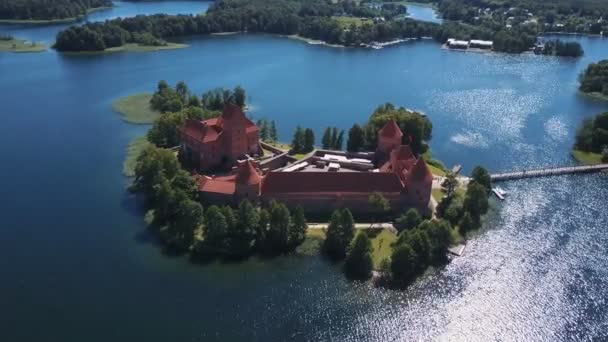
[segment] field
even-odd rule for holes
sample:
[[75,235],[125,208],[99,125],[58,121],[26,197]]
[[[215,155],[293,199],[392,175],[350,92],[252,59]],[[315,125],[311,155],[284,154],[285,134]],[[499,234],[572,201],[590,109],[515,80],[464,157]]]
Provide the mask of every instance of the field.
[[579,162],[587,165],[598,164],[602,163],[601,159],[601,155],[597,153],[581,151],[579,150],[573,150],[572,152],[572,156]]
[[135,124],[151,124],[160,116],[160,112],[152,109],[149,104],[152,95],[147,93],[137,94],[122,98],[116,101],[112,105],[112,110],[121,114],[124,121]]
[[15,39],[9,40],[0,40],[0,51],[13,52],[19,53],[34,52],[41,52],[46,50],[46,48],[43,44],[34,42],[27,42],[23,40]]
[[138,157],[145,148],[152,145],[145,136],[143,137],[137,138],[131,141],[128,146],[126,155],[125,159],[123,163],[123,174],[128,177],[132,177],[135,176],[135,170],[136,162]]

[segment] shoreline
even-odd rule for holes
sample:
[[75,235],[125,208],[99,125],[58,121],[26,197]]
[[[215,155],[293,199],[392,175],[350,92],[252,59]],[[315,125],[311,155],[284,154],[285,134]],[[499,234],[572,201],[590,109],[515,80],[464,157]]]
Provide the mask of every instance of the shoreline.
[[585,165],[593,165],[602,164],[602,158],[601,154],[587,151],[584,151],[576,149],[572,149],[570,153],[571,156],[579,163]]
[[4,24],[17,25],[21,24],[26,25],[41,25],[62,24],[73,23],[83,19],[90,14],[94,12],[110,9],[114,8],[116,6],[105,6],[103,7],[99,7],[88,9],[84,14],[74,17],[59,19],[0,19],[0,24]]
[[579,95],[584,97],[588,99],[600,102],[608,102],[608,96],[598,92],[584,92],[579,90],[578,93]]
[[46,51],[47,47],[43,44],[39,42],[34,42],[26,40],[14,38],[10,40],[0,40],[0,52],[25,53],[38,53]]

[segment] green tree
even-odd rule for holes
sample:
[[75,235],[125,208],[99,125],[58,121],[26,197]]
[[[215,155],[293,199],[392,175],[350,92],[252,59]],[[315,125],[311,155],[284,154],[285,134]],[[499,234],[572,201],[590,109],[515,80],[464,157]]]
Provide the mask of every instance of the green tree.
[[228,231],[228,251],[230,256],[239,258],[247,256],[251,254],[255,242],[256,232],[256,228],[259,222],[258,212],[249,201],[243,200],[239,205],[235,222],[232,227],[232,229]]
[[331,149],[331,143],[332,145],[331,136],[332,132],[330,127],[327,127],[324,132],[322,139],[322,148],[325,149]]
[[446,196],[451,197],[453,196],[455,192],[458,187],[459,183],[455,173],[450,171],[448,171],[442,184],[442,186],[445,190]]
[[150,147],[146,149],[138,156],[135,168],[135,177],[133,183],[130,188],[131,191],[143,194],[146,199],[151,199],[154,192],[154,187],[156,184],[158,174],[162,173],[165,178],[169,180],[175,176],[180,168],[180,165],[172,151],[154,147]]
[[288,210],[285,205],[274,201],[270,202],[269,215],[269,227],[266,236],[266,240],[264,244],[265,249],[264,252],[268,254],[279,254],[287,251],[289,244],[291,218]]
[[437,221],[425,221],[420,225],[424,225],[421,229],[427,233],[430,244],[430,260],[434,262],[444,262],[447,258],[447,250],[452,241],[450,232],[451,228],[450,224],[444,220]]
[[359,152],[364,150],[365,146],[365,133],[363,129],[358,124],[354,124],[348,133],[347,151],[352,152]]
[[257,228],[256,233],[256,249],[260,252],[265,252],[266,248],[265,244],[267,239],[267,232],[269,228],[270,220],[270,213],[264,208],[259,209],[259,223],[256,228]]
[[370,278],[372,274],[373,264],[372,254],[373,250],[371,242],[367,235],[361,232],[356,235],[356,237],[349,246],[345,260],[344,267],[345,274],[350,278],[364,280]]
[[203,225],[204,213],[202,206],[197,202],[189,199],[181,200],[177,205],[177,212],[170,222],[167,231],[169,245],[177,248],[180,250],[186,250],[193,244],[195,232]]
[[305,143],[304,130],[299,126],[297,126],[294,135],[291,146],[293,151],[296,153],[301,153],[304,151]]
[[475,229],[475,224],[469,212],[465,212],[460,220],[458,224],[460,233],[464,235],[468,232]]
[[404,243],[396,246],[393,250],[391,257],[391,271],[393,279],[398,283],[405,285],[409,284],[415,277],[417,268],[416,261],[418,258],[411,246]]
[[480,166],[476,166],[473,170],[471,176],[472,180],[483,186],[486,190],[489,193],[491,189],[491,179],[490,175],[486,169]]
[[390,211],[391,209],[390,203],[381,193],[377,192],[373,192],[368,198],[368,203],[372,211],[373,215],[375,221],[383,219]]
[[330,257],[334,259],[341,259],[345,257],[347,248],[351,241],[354,235],[354,220],[351,213],[348,209],[338,209],[332,213],[323,247],[324,252]]
[[234,95],[235,102],[238,106],[243,107],[245,106],[246,102],[246,91],[240,86],[236,86],[233,91]]
[[396,220],[395,225],[398,230],[402,231],[407,230],[411,230],[415,228],[422,222],[422,218],[419,213],[415,208],[410,208],[406,213],[402,215]]
[[336,149],[337,142],[338,138],[338,131],[336,127],[332,127],[331,130],[331,137],[330,149]]
[[179,97],[182,103],[187,103],[189,99],[189,91],[188,87],[185,82],[181,81],[176,84],[175,92],[179,95]]
[[191,94],[188,100],[188,106],[195,107],[200,107],[201,105],[201,103],[199,99],[195,94]]
[[228,225],[225,217],[219,207],[213,205],[208,208],[205,214],[205,223],[203,231],[203,240],[196,245],[196,253],[200,255],[219,256],[226,254],[227,250],[227,241]]
[[344,130],[340,130],[340,132],[339,132],[335,143],[333,148],[336,150],[342,150],[343,143],[344,137]]
[[484,186],[474,181],[471,181],[468,186],[463,205],[464,210],[470,213],[470,214],[474,220],[478,221],[481,216],[485,214],[488,210],[488,196],[486,190]]
[[269,133],[268,125],[267,121],[264,119],[259,119],[256,124],[260,130],[260,139],[263,141],[269,141],[270,131]]
[[298,246],[303,243],[306,237],[306,232],[308,227],[303,208],[300,205],[295,208],[291,222],[291,225],[289,233],[289,242],[290,250],[294,249]]
[[307,153],[313,151],[314,149],[315,142],[315,138],[313,130],[309,128],[308,128],[304,130],[304,135],[303,152]]
[[271,123],[269,135],[271,141],[273,142],[277,142],[278,140],[278,135],[276,125],[274,120],[272,120]]
[[602,152],[602,162],[607,163],[608,163],[608,148],[606,147],[605,146]]
[[178,113],[165,113],[158,118],[148,132],[147,137],[150,142],[159,147],[163,147],[167,148],[179,145],[180,141],[180,128],[183,124],[185,120],[185,116],[181,113],[177,112]]

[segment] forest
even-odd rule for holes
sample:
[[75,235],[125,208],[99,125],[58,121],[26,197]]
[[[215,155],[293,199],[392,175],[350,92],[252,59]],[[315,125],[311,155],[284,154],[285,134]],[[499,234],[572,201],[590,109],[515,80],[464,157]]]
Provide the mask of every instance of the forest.
[[591,63],[586,69],[579,77],[580,83],[579,90],[584,93],[592,93],[599,94],[603,96],[608,96],[608,60],[603,60],[596,63]]
[[109,7],[113,5],[111,0],[2,0],[0,3],[0,19],[21,20],[51,20],[73,18],[85,15],[88,11],[94,8],[105,7]]

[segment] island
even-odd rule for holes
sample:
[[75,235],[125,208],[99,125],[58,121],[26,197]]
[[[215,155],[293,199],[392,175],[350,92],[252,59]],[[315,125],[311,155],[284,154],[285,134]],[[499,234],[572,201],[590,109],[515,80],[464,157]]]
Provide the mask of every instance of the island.
[[270,257],[292,253],[321,253],[331,260],[342,263],[345,274],[352,279],[365,280],[373,277],[376,285],[400,288],[407,286],[430,267],[442,265],[449,261],[447,248],[463,241],[467,233],[481,227],[481,218],[488,210],[488,196],[491,185],[490,176],[484,168],[476,167],[470,179],[446,170],[438,161],[429,162],[432,124],[426,115],[387,103],[378,107],[364,125],[354,124],[347,133],[334,127],[326,128],[318,148],[313,128],[296,127],[290,147],[278,142],[276,123],[259,117],[256,123],[245,114],[247,98],[244,88],[211,90],[198,97],[181,81],[174,88],[162,80],[146,105],[140,96],[128,108],[133,111],[137,103],[146,109],[160,112],[160,116],[155,120],[133,162],[131,191],[143,200],[148,225],[168,250],[189,255],[193,261],[202,262],[218,259],[240,259],[256,256]]
[[3,0],[0,4],[0,23],[46,24],[71,22],[80,19],[90,12],[112,7],[113,5],[112,0],[55,0],[51,1],[43,0]]
[[593,164],[608,163],[608,112],[605,112],[596,116],[595,118],[584,120],[582,125],[579,129],[576,136],[576,140],[572,154],[580,162],[586,164]]
[[32,52],[41,52],[46,50],[46,47],[41,43],[34,42],[30,42],[12,37],[7,35],[0,35],[0,52],[15,52],[19,53]]
[[580,84],[579,89],[582,93],[601,100],[608,100],[608,60],[603,60],[597,63],[591,63],[579,77]]

